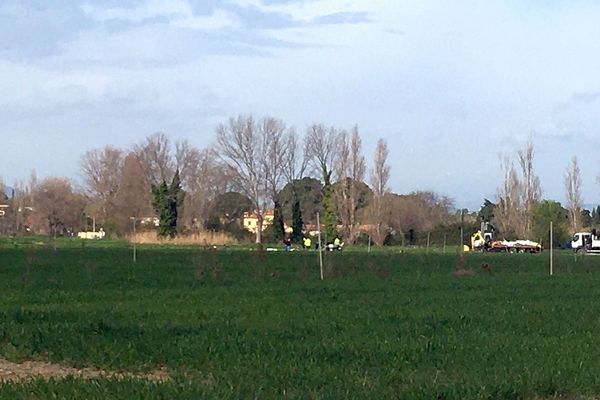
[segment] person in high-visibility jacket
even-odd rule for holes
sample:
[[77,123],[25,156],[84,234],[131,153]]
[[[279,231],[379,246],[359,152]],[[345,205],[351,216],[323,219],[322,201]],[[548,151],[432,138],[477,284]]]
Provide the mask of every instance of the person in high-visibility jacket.
[[305,237],[303,240],[303,244],[305,249],[310,249],[312,244],[312,242],[310,238],[309,237]]
[[341,244],[341,239],[340,241],[339,237],[337,237],[335,238],[333,243],[336,248],[338,248]]

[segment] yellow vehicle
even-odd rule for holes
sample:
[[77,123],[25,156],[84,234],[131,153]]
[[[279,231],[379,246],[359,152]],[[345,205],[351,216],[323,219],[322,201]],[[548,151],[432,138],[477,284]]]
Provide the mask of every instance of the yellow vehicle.
[[471,237],[471,245],[470,250],[476,252],[497,252],[520,253],[537,253],[542,251],[542,245],[536,242],[528,240],[516,240],[512,241],[502,240],[503,241],[493,240],[493,233],[494,229],[487,223],[482,223],[482,229],[474,233]]

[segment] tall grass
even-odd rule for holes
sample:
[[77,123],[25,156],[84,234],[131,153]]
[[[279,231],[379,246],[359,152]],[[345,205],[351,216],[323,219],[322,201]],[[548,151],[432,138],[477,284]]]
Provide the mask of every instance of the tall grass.
[[198,245],[202,246],[215,245],[229,245],[236,244],[237,240],[230,235],[224,232],[220,232],[206,231],[177,236],[173,238],[162,238],[157,236],[156,232],[152,231],[150,232],[144,232],[136,233],[136,235],[130,235],[127,239],[129,242],[141,244],[163,244],[186,245]]

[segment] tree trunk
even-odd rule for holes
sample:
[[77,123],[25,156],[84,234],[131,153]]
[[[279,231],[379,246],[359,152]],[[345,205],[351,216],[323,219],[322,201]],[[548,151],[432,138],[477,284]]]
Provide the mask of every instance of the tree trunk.
[[255,243],[258,244],[262,244],[262,233],[263,219],[262,215],[258,215],[256,229],[256,236]]

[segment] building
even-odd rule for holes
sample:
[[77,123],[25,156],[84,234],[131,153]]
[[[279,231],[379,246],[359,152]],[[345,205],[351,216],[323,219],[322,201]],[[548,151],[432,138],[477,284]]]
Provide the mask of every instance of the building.
[[[252,233],[256,233],[258,222],[258,218],[255,212],[246,212],[243,214],[242,223],[244,228]],[[269,226],[273,223],[274,217],[274,212],[272,209],[266,211],[263,216],[262,232]]]

